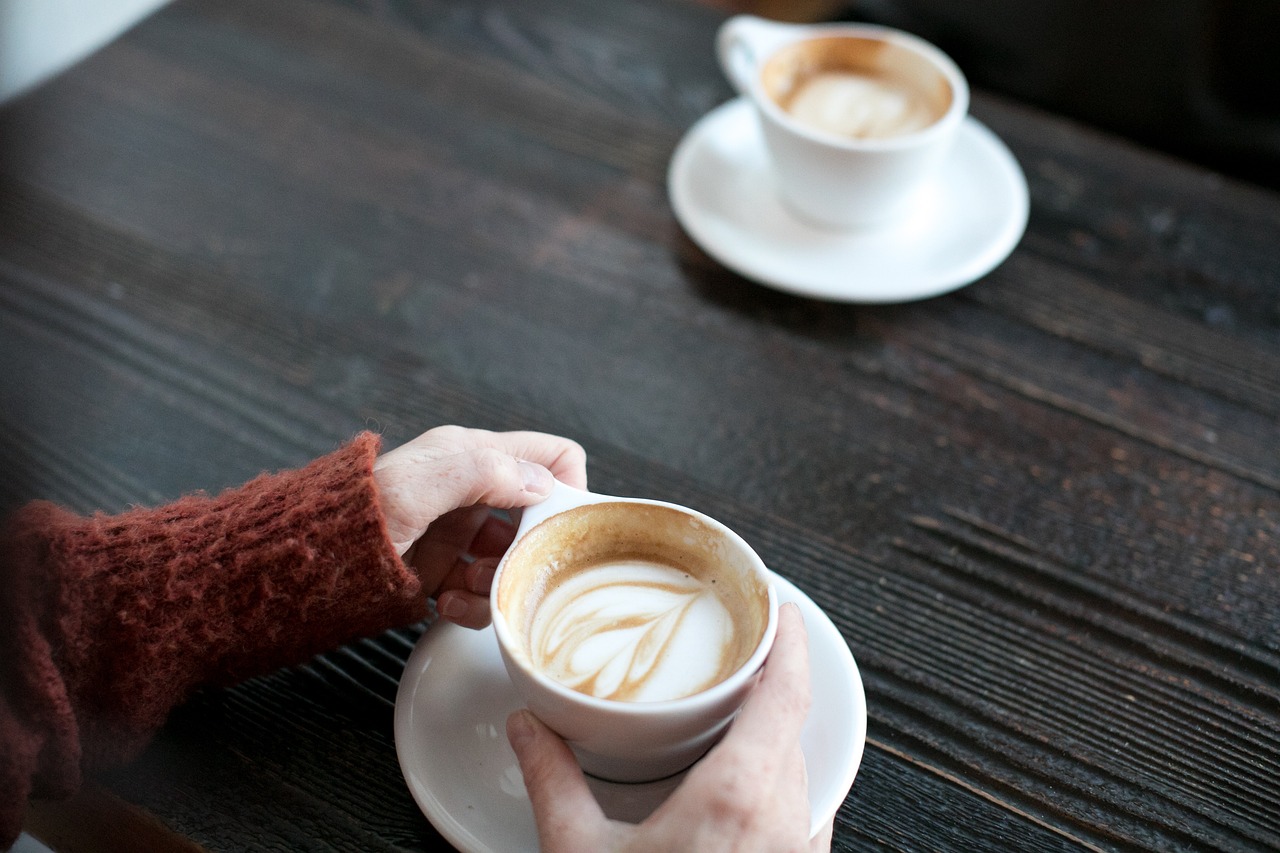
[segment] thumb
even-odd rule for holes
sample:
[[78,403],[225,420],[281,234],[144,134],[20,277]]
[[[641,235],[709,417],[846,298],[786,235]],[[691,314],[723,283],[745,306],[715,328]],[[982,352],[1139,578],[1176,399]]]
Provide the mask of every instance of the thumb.
[[540,848],[544,850],[589,850],[595,847],[592,842],[606,822],[605,816],[590,791],[575,758],[565,743],[526,709],[510,714],[507,721],[507,735],[520,765],[538,829]]

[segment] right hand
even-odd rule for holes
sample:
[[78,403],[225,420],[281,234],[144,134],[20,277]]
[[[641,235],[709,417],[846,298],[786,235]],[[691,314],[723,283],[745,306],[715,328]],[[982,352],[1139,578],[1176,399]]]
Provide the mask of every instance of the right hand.
[[693,768],[673,794],[644,822],[634,825],[608,819],[592,795],[573,756],[564,742],[528,711],[517,711],[508,719],[507,732],[521,766],[537,824],[541,849],[558,853],[596,853],[600,851],[756,851],[773,853],[829,850],[833,826],[830,822],[810,840],[810,811],[804,762],[799,739],[810,703],[807,636],[799,610],[793,603],[780,608],[778,634],[760,679],[725,738]]

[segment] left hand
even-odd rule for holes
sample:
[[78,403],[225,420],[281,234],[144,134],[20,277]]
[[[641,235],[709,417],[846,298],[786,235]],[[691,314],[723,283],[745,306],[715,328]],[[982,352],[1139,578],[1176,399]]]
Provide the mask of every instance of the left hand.
[[496,564],[513,539],[516,526],[492,513],[490,509],[519,509],[547,498],[556,478],[573,487],[586,488],[585,452],[575,441],[537,432],[492,432],[445,425],[429,431],[376,459],[374,477],[391,541],[406,563],[417,571],[427,595],[435,598],[439,615],[464,627],[481,628],[489,623],[488,595]]

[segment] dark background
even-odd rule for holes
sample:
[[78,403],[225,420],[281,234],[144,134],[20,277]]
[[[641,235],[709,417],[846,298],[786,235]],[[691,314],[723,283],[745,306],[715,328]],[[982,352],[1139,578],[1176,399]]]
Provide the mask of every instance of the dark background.
[[787,20],[848,20],[880,23],[912,32],[938,45],[956,60],[976,88],[999,93],[1090,124],[1240,178],[1280,189],[1280,3],[1273,0],[982,0],[861,0],[854,2],[765,0],[720,0],[719,7]]

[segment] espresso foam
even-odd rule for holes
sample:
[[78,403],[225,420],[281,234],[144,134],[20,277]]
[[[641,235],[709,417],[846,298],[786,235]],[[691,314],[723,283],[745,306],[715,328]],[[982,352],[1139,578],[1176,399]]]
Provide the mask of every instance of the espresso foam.
[[714,686],[744,665],[763,638],[769,615],[769,588],[740,549],[728,546],[722,534],[696,516],[663,506],[628,502],[608,502],[577,507],[545,520],[524,535],[505,558],[495,593],[497,605],[529,665],[544,675],[584,694],[621,701],[659,701],[693,694]]
[[955,95],[948,80],[929,60],[908,46],[888,40],[861,36],[831,36],[798,41],[782,48],[761,67],[761,82],[769,98],[796,122],[814,130],[854,140],[885,139],[918,132],[939,121],[950,108]]
[[712,582],[707,582],[673,566],[635,560],[605,562],[576,570],[548,591],[536,607],[528,636],[533,665],[548,676],[580,692],[600,698],[628,701],[661,701],[691,695],[710,687],[727,677],[741,664],[733,616]]
[[844,71],[819,73],[802,82],[786,104],[786,111],[799,122],[818,130],[855,139],[879,139],[916,132],[932,124],[937,116],[912,89],[900,83],[877,76]]

